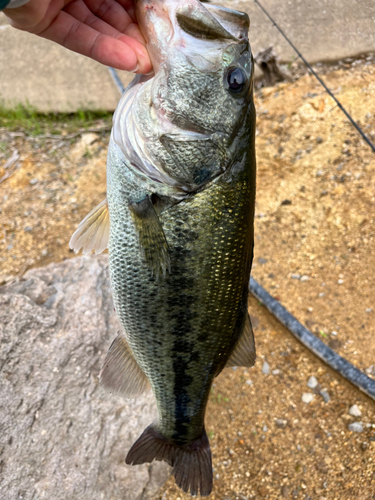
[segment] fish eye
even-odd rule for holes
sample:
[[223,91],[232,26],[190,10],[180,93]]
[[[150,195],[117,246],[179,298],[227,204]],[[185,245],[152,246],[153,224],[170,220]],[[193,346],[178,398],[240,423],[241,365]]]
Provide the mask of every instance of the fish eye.
[[237,67],[238,68],[233,68],[229,70],[226,77],[228,86],[230,91],[237,93],[241,92],[244,88],[247,82],[246,74],[245,73],[242,69]]

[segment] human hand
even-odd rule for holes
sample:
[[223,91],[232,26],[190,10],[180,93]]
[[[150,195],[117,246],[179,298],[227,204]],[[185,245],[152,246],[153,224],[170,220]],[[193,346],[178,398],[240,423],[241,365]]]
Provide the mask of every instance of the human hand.
[[29,32],[53,41],[71,50],[89,57],[103,64],[122,70],[146,74],[152,70],[151,62],[145,45],[145,41],[136,22],[133,8],[132,0],[31,0],[21,7],[11,9],[7,8],[3,11],[9,19],[12,26],[18,29]]

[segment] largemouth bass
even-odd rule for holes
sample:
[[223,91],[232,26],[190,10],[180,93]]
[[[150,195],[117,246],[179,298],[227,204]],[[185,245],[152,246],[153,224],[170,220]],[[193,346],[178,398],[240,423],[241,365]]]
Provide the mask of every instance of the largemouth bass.
[[255,113],[253,99],[253,63],[248,38],[249,19],[246,14],[216,6],[202,4],[197,0],[135,0],[136,15],[145,38],[155,74],[137,76],[126,90],[115,113],[107,160],[107,198],[83,220],[71,240],[72,249],[100,253],[108,245],[111,282],[116,312],[124,329],[112,343],[100,374],[101,383],[127,397],[135,397],[151,387],[157,403],[158,419],[146,429],[129,451],[125,462],[134,465],[163,459],[172,466],[176,482],[183,490],[192,494],[208,495],[212,489],[212,469],[210,448],[204,425],[205,410],[212,382],[225,366],[253,366],[255,359],[255,347],[247,307],[248,285],[253,253],[253,223],[255,196]]

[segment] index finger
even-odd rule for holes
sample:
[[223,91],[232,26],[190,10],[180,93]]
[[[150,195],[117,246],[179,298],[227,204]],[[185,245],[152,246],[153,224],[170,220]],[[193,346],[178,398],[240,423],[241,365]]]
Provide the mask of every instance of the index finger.
[[133,47],[126,43],[125,35],[121,35],[122,40],[100,33],[89,26],[77,20],[64,11],[60,11],[52,23],[43,31],[38,34],[71,50],[89,57],[103,64],[119,69],[134,72],[136,71],[148,73],[151,69],[151,65],[149,61],[147,52],[144,46],[136,40],[129,41]]

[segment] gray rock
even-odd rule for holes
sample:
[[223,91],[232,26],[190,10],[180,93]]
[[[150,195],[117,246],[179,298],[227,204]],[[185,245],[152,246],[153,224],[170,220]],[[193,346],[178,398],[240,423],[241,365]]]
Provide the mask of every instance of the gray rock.
[[348,429],[353,432],[356,432],[361,433],[363,430],[363,424],[360,422],[355,422],[350,424],[349,423]]
[[270,366],[267,361],[264,361],[262,368],[262,373],[266,375],[268,375],[270,371]]
[[308,381],[307,384],[307,385],[310,389],[314,389],[318,386],[318,382],[315,376],[311,376]]
[[156,407],[151,393],[136,400],[125,400],[106,391],[98,385],[98,374],[111,341],[120,327],[114,312],[109,285],[107,256],[77,258],[30,271],[19,281],[0,288],[0,337],[2,344],[0,352],[0,426],[3,472],[0,482],[0,497],[9,500],[23,499],[84,500],[107,500],[120,498],[124,500],[144,500],[151,497],[168,477],[169,467],[163,463],[131,467],[125,465],[124,460],[127,450],[156,415]]
[[325,403],[328,403],[330,400],[330,396],[327,389],[322,389],[319,393],[322,397]]
[[349,412],[350,415],[356,417],[360,417],[362,414],[359,408],[356,404],[355,404],[350,407]]

